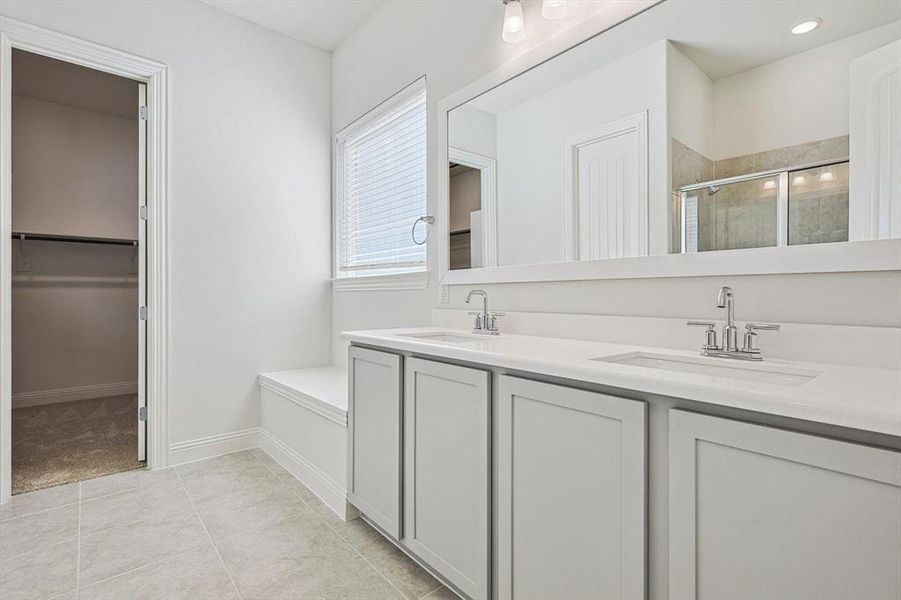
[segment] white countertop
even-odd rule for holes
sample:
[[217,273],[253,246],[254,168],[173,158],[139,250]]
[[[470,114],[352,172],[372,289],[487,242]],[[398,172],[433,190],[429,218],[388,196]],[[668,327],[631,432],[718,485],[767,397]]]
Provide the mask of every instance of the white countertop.
[[[636,391],[788,417],[901,437],[901,371],[851,366],[770,360],[757,363],[766,367],[819,372],[816,377],[799,385],[784,385],[726,378],[591,360],[595,358],[642,352],[697,359],[697,351],[510,334],[504,333],[498,336],[474,336],[470,343],[439,343],[406,337],[401,334],[443,333],[470,336],[470,331],[445,328],[420,328],[354,331],[341,333],[343,338],[354,342],[404,351],[627,389]],[[745,361],[705,358],[713,364],[746,368],[750,365]]]

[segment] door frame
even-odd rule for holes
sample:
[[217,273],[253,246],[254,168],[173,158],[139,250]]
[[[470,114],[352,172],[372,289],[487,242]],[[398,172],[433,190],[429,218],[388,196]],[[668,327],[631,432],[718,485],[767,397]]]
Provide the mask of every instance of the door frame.
[[149,111],[147,129],[147,274],[148,296],[146,386],[148,419],[147,426],[147,465],[151,470],[166,467],[168,463],[167,377],[168,373],[168,221],[167,82],[168,68],[165,64],[6,17],[0,17],[0,505],[11,498],[12,399],[11,371],[11,208],[11,147],[12,49],[16,48],[146,83]]

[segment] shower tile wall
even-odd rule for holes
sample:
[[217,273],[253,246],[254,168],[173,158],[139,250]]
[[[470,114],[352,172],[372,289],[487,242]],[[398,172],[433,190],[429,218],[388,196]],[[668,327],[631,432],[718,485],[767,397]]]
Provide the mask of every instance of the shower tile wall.
[[[722,186],[716,194],[709,194],[707,190],[698,190],[698,251],[774,246],[777,242],[777,189],[767,180],[757,180]],[[846,241],[848,234],[848,164],[830,167],[832,180],[821,181],[825,168],[795,173],[790,177],[789,244],[799,244]],[[847,160],[849,139],[847,135],[716,161],[711,160],[672,138],[672,186],[674,190],[684,185],[756,172],[818,162]],[[680,251],[680,225],[679,202],[676,193],[673,204],[675,251]],[[795,177],[799,175],[803,176],[803,182]]]

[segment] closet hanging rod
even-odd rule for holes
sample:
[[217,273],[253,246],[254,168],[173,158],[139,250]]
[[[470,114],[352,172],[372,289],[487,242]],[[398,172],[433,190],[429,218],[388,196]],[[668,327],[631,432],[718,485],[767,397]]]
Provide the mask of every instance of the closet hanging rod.
[[12,232],[12,240],[20,240],[49,241],[71,243],[82,243],[108,245],[135,246],[138,240],[128,239],[65,235],[34,233],[18,232]]

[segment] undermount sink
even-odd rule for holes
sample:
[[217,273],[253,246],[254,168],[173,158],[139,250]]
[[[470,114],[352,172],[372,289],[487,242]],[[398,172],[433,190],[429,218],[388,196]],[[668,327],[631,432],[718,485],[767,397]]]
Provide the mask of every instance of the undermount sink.
[[819,375],[820,371],[810,370],[756,363],[724,364],[725,359],[721,359],[636,352],[596,358],[590,360],[633,366],[717,377],[729,379],[736,379],[789,386],[800,386]]
[[414,339],[425,342],[457,344],[461,344],[479,342],[482,338],[477,337],[445,332],[429,332],[425,333],[397,334],[398,337],[402,337]]

